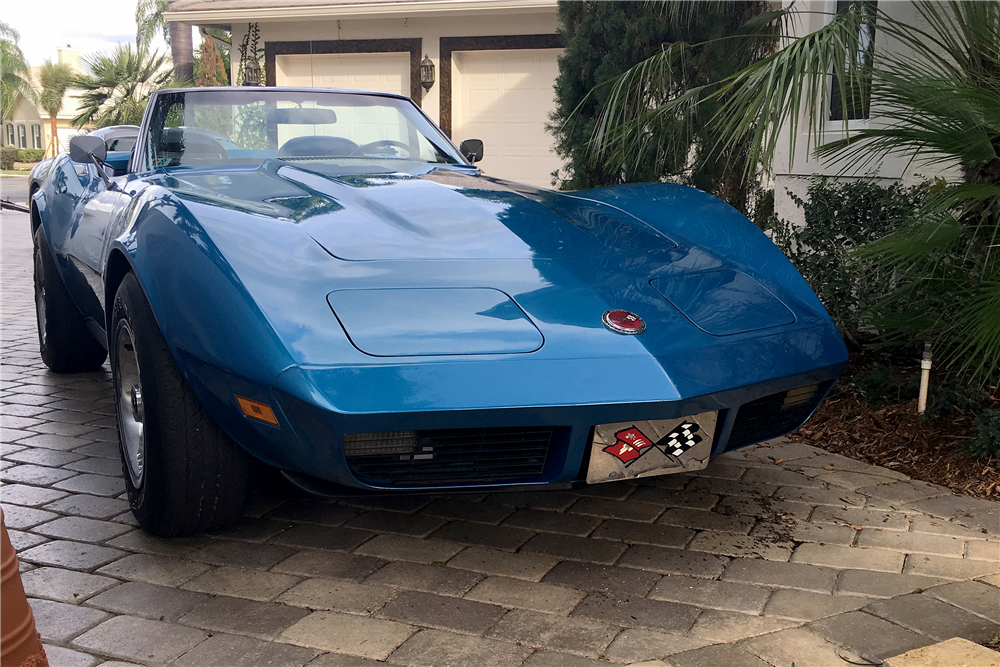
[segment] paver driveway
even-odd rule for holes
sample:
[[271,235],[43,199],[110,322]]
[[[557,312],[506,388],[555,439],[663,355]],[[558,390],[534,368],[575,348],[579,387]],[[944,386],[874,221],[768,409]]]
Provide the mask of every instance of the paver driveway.
[[2,214],[2,505],[13,542],[21,555],[23,579],[53,665],[141,664],[150,665],[375,665],[383,663],[433,667],[572,667],[659,659],[677,667],[703,665],[804,667],[876,660],[954,636],[980,641],[1000,630],[1000,504],[953,496],[944,489],[800,444],[776,442],[727,454],[701,474],[605,485],[575,492],[496,493],[455,496],[380,496],[321,501],[285,489],[259,495],[243,525],[224,533],[173,540],[153,539],[134,527],[123,493],[108,372],[60,376],[47,372],[38,358],[31,284],[30,237],[25,214]]

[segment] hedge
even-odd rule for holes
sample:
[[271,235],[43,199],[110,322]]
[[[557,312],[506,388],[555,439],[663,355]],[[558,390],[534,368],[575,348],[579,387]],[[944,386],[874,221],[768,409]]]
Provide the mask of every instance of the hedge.
[[44,155],[44,149],[19,149],[17,152],[17,156],[16,160],[19,162],[37,162],[41,160]]
[[14,163],[17,157],[17,150],[12,148],[0,148],[0,169],[6,170],[10,170],[14,168]]

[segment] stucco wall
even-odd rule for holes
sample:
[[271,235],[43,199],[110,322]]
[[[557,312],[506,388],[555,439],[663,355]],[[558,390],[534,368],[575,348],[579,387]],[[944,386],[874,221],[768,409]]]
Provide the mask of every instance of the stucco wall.
[[[944,165],[932,155],[916,158],[911,155],[894,155],[865,164],[817,159],[812,153],[817,144],[817,138],[810,135],[808,118],[801,118],[793,147],[790,129],[787,125],[780,130],[777,148],[772,164],[775,184],[775,210],[778,216],[797,224],[803,223],[802,212],[788,196],[789,191],[804,197],[810,176],[815,175],[842,178],[871,178],[886,184],[899,181],[909,185],[940,176],[953,180],[962,176],[955,166]],[[799,11],[790,31],[793,36],[802,36],[821,28],[831,20],[836,10],[837,0],[795,0],[794,5]],[[892,120],[882,114],[876,97],[872,102],[870,119],[848,121],[846,132],[843,121],[824,120],[820,143],[841,139],[851,132],[862,128],[888,125]],[[879,9],[896,19],[912,23],[917,22],[917,14],[912,1],[883,1],[879,5]],[[898,53],[904,48],[897,42],[891,40],[876,25],[875,36],[876,52],[888,50]],[[792,0],[782,0],[782,6],[792,6]]]

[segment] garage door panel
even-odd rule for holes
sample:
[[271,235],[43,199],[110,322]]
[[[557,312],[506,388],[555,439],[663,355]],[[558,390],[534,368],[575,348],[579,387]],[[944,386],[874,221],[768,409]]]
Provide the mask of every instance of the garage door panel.
[[532,113],[532,107],[537,101],[539,97],[537,90],[506,90],[507,102],[516,110],[520,109],[519,115],[526,115]]
[[555,139],[544,130],[549,115],[555,106],[553,84],[558,72],[557,58],[561,51],[556,49],[475,51],[453,53],[453,136],[456,141],[473,137],[483,139],[485,146],[485,158],[479,165],[487,174],[547,187],[551,185],[551,172],[561,167],[561,159],[551,150]]
[[376,53],[372,54],[328,54],[276,55],[276,85],[283,86],[320,87],[374,90],[409,95],[410,91],[410,53]]
[[[468,98],[466,102],[467,113],[473,117],[483,119],[479,122],[495,122],[493,116],[497,115],[501,94],[499,90],[495,89],[476,91],[469,91]],[[490,117],[488,121],[485,118]]]
[[276,80],[279,85],[302,87],[312,87],[312,73],[311,56],[307,55],[276,56]]

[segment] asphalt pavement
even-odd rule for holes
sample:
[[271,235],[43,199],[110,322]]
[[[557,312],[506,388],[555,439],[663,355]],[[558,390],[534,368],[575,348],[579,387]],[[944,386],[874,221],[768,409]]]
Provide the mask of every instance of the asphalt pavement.
[[24,205],[27,205],[29,180],[26,176],[0,176],[0,199],[8,199],[13,202]]

